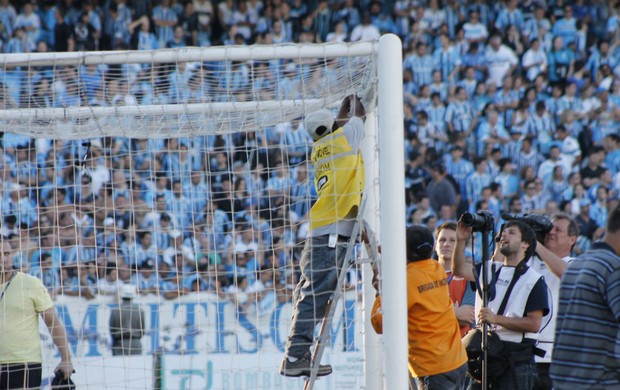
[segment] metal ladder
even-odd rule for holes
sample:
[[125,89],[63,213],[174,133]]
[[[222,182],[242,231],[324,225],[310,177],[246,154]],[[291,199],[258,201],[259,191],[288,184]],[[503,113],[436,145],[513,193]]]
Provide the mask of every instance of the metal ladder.
[[344,283],[346,279],[349,267],[356,263],[353,253],[358,238],[362,232],[362,224],[366,230],[366,234],[371,234],[368,238],[368,242],[364,242],[367,251],[369,255],[369,262],[375,262],[377,251],[377,246],[375,238],[368,226],[362,219],[363,211],[366,203],[364,198],[358,212],[358,217],[355,224],[349,241],[347,246],[347,250],[340,269],[335,290],[326,305],[326,313],[322,320],[311,363],[311,374],[306,380],[304,384],[304,390],[312,390],[317,377],[319,367],[326,343],[338,302],[342,298]]

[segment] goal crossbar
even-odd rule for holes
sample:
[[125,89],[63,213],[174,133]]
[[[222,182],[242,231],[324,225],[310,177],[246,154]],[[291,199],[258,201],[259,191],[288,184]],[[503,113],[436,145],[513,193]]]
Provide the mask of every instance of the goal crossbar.
[[369,41],[353,43],[310,44],[262,45],[244,46],[192,47],[181,48],[138,51],[104,51],[82,52],[52,53],[12,53],[0,54],[0,66],[39,66],[52,63],[58,66],[72,66],[96,64],[164,63],[210,61],[234,61],[286,59],[335,58],[345,55],[352,57],[375,55],[378,50],[378,43]]
[[[353,43],[260,45],[249,46],[195,47],[147,51],[74,52],[66,53],[13,53],[0,55],[3,88],[0,115],[1,130],[28,136],[72,139],[86,133],[93,136],[119,136],[131,138],[163,138],[248,132],[295,120],[322,107],[335,108],[346,95],[362,92],[373,85],[376,78],[375,60],[378,49],[378,42]],[[37,92],[41,79],[48,77],[50,87],[44,92]],[[272,86],[266,89],[254,83],[260,78],[271,79]],[[294,85],[286,80],[290,65],[296,73]],[[20,77],[21,91],[16,91],[15,77]],[[31,97],[38,96],[39,101],[47,100],[48,104],[41,104]],[[149,95],[149,99],[137,99],[138,94]],[[159,94],[166,96],[166,102],[160,104]],[[103,97],[96,101],[98,90]],[[145,83],[148,91],[140,90]],[[99,83],[98,87],[92,87],[93,82]]]

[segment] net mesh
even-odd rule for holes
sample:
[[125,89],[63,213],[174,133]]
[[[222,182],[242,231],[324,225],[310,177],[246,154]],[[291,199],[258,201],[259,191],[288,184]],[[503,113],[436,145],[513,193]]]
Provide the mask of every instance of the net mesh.
[[[68,58],[19,62],[14,55],[0,56],[0,126],[2,133],[2,234],[14,247],[14,266],[41,279],[51,294],[67,330],[80,388],[215,388],[274,389],[299,385],[301,381],[282,378],[278,372],[292,310],[292,291],[298,280],[300,254],[308,229],[308,211],[316,197],[309,157],[312,141],[303,128],[302,116],[320,107],[337,108],[343,97],[366,90],[374,81],[374,55],[351,55],[344,44],[340,56],[253,59],[262,48],[248,48],[246,58],[212,60],[208,50],[198,51],[186,62],[187,50],[167,51],[167,61],[143,61],[145,53],[123,53],[124,63],[84,53]],[[355,388],[360,386],[362,331],[359,292],[360,271],[354,267],[349,274],[344,302],[337,311],[324,360],[339,366],[334,374],[314,388]],[[57,358],[51,338],[44,331],[44,377],[51,373]],[[135,305],[122,308],[123,298]]]
[[260,52],[261,46],[249,50],[248,60],[229,61],[210,61],[208,50],[197,50],[193,61],[180,61],[185,50],[169,50],[167,58],[174,61],[166,63],[139,62],[143,57],[133,58],[127,53],[125,63],[105,64],[106,55],[84,53],[58,65],[53,64],[32,66],[27,63],[20,66],[15,62],[19,55],[3,55],[5,60],[0,75],[0,118],[5,129],[30,136],[67,139],[80,138],[84,135],[161,138],[210,134],[224,134],[253,131],[295,119],[320,107],[329,107],[339,103],[346,95],[363,90],[372,80],[374,62],[371,56],[352,56],[315,58],[252,59],[252,51]]

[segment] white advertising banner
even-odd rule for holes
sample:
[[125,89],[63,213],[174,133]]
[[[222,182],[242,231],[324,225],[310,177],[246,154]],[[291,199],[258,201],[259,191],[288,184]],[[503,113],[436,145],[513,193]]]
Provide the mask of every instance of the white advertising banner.
[[[303,379],[287,378],[278,375],[292,312],[292,303],[273,304],[271,308],[257,313],[254,307],[245,312],[237,310],[236,305],[224,297],[208,293],[192,293],[170,301],[153,295],[135,299],[144,313],[145,335],[142,339],[142,355],[121,357],[112,356],[109,323],[110,311],[118,302],[112,297],[100,296],[93,300],[75,297],[59,296],[55,299],[56,308],[66,327],[76,369],[75,380],[79,389],[123,389],[132,388],[153,389],[155,375],[161,375],[162,389],[303,389]],[[362,371],[362,353],[361,305],[356,296],[356,292],[349,292],[335,314],[329,342],[324,353],[323,362],[334,365],[334,374],[317,381],[316,389],[352,389],[361,387]],[[44,383],[59,359],[48,333],[42,332],[44,359]],[[153,364],[155,354],[161,356],[161,365]]]

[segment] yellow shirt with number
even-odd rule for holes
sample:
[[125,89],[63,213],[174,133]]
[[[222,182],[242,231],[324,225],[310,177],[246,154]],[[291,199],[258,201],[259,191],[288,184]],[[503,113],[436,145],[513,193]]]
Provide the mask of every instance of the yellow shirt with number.
[[0,363],[42,363],[42,357],[39,332],[39,313],[54,307],[51,298],[41,280],[32,276],[17,271],[7,288],[8,283],[0,284],[0,295],[4,290],[4,295],[0,302]]
[[[355,218],[357,209],[360,205],[362,193],[364,188],[364,169],[362,157],[360,151],[350,145],[346,137],[345,128],[341,127],[332,133],[327,135],[315,142],[311,154],[311,159],[315,172],[314,182],[318,197],[309,214],[311,231],[332,224],[346,218]],[[344,126],[357,126],[363,132],[363,122],[358,118],[352,118],[349,124]]]
[[[461,341],[459,326],[450,297],[445,271],[439,262],[431,259],[407,263],[408,336],[409,346],[408,350],[409,370],[413,377],[421,377],[441,374],[458,368],[467,362],[467,355]],[[372,310],[371,324],[377,333],[383,333],[382,325],[381,298],[377,297]]]

